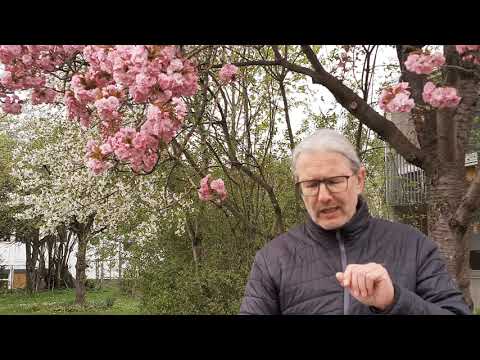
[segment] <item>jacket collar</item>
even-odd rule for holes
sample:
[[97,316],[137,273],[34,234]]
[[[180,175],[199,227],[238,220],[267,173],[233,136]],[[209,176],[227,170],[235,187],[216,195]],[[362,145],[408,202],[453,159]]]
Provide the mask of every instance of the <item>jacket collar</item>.
[[358,238],[356,237],[367,228],[369,224],[370,216],[367,203],[366,202],[360,194],[359,194],[356,212],[348,222],[339,229],[327,230],[324,229],[313,221],[309,215],[307,215],[306,227],[313,236],[315,240],[325,237],[335,239],[335,232],[340,231],[342,237],[347,241]]

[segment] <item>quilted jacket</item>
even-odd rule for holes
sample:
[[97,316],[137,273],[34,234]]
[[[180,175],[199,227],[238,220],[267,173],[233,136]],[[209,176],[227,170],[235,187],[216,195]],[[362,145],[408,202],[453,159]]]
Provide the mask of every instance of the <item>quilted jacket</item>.
[[[435,243],[420,232],[409,226],[371,217],[366,203],[360,195],[355,215],[341,229],[326,231],[308,218],[306,222],[275,238],[257,252],[252,268],[240,309],[240,314],[439,314],[472,314],[447,270],[445,262],[441,256]],[[351,296],[348,290],[341,287],[335,276],[337,272],[345,270],[347,264],[365,264],[370,262],[383,264],[389,274],[394,286],[394,301],[391,307],[382,312],[361,303]]]

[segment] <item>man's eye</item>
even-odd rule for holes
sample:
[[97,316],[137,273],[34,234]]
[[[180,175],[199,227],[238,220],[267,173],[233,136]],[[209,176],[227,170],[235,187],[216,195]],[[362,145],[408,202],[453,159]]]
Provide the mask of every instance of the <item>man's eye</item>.
[[334,179],[328,180],[328,183],[333,185],[335,184],[339,184],[343,182],[343,179],[341,178],[337,179]]
[[309,188],[313,188],[317,186],[317,182],[307,182],[306,184],[305,182],[305,187]]

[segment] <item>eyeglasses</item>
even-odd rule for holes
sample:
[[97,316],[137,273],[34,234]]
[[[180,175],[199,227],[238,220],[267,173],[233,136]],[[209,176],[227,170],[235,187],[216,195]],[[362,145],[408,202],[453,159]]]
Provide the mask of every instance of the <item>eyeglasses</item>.
[[327,178],[323,180],[308,180],[295,183],[299,187],[300,191],[303,196],[317,196],[321,185],[323,182],[330,193],[338,193],[346,191],[348,188],[348,181],[350,177],[355,176],[353,174],[349,176],[338,176]]

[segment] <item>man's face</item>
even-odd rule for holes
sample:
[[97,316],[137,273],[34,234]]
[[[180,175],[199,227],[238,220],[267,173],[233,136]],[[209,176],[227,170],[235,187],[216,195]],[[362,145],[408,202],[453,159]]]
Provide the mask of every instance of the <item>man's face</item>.
[[348,179],[347,189],[345,191],[333,193],[326,188],[325,184],[321,184],[317,195],[309,196],[302,195],[303,200],[307,210],[313,221],[326,230],[333,230],[341,227],[349,221],[355,213],[358,200],[358,195],[363,191],[366,171],[364,167],[360,168],[355,176],[352,170],[350,161],[341,154],[333,152],[304,152],[298,157],[296,167],[297,182],[308,180],[322,180],[337,176],[353,176]]

